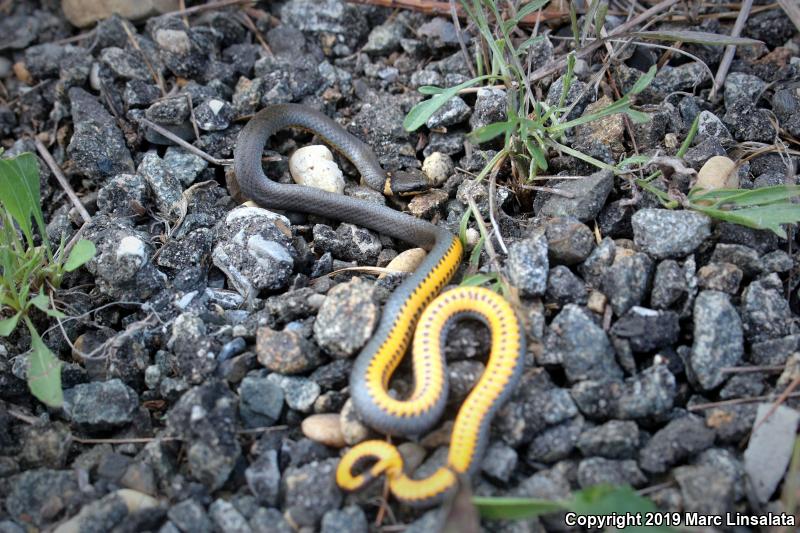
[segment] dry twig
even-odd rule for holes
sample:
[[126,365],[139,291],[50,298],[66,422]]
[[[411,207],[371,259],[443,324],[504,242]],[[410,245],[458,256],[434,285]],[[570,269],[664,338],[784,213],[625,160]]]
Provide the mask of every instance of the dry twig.
[[206,11],[210,11],[232,6],[235,6],[255,3],[255,0],[221,0],[216,2],[212,2],[191,7],[164,13],[164,16],[175,14],[179,14],[184,16]]
[[[688,407],[687,410],[691,412],[700,411],[717,407],[722,407],[730,405],[735,405],[760,402],[765,401],[771,401],[775,400],[774,395],[762,395],[764,396],[759,396],[743,398],[738,398],[727,400],[698,404]],[[784,399],[800,397],[800,391],[783,395],[781,399]]]
[[218,159],[203,151],[182,139],[167,129],[142,117],[138,119],[140,123],[152,129],[156,132],[179,145],[180,146],[185,149],[213,164],[223,166],[232,164],[234,160],[228,159]]
[[[396,9],[405,9],[417,11],[429,15],[441,15],[446,16],[451,13],[450,1],[416,0],[346,0],[351,3],[366,5],[372,5]],[[568,12],[559,10],[545,10],[524,17],[520,22],[520,26],[532,26],[541,20],[554,20],[563,19],[568,16]],[[459,18],[467,18],[461,6],[456,6],[456,11]]]
[[38,152],[53,173],[57,180],[84,221],[88,223],[91,219],[91,216],[83,205],[56,162],[49,151],[36,136],[33,139]]
[[[722,87],[733,59],[736,49],[735,45],[727,45],[716,75],[714,79],[714,83],[708,99],[713,100],[716,98],[718,90]],[[743,0],[739,13],[731,33],[731,37],[739,37],[752,8],[753,0]]]
[[[658,14],[669,9],[681,0],[663,0],[640,14],[608,32],[608,37],[617,37],[631,30],[643,22],[650,20]],[[565,55],[563,58],[553,61],[531,73],[528,81],[530,83],[548,76],[554,73],[563,70],[566,66],[567,58]],[[576,59],[581,59],[589,56],[602,46],[607,39],[599,39],[578,50],[576,54]]]
[[800,31],[800,3],[797,2],[797,0],[777,0],[781,7],[799,31]]

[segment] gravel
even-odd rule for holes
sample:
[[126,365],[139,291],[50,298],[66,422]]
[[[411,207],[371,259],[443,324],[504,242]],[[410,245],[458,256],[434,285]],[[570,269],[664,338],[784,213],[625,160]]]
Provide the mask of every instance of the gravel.
[[537,195],[537,199],[534,205],[534,213],[545,216],[568,216],[576,218],[582,222],[590,221],[598,215],[613,187],[613,175],[607,171],[600,171],[578,180],[551,180],[546,185],[558,190],[559,194],[546,194]]
[[[337,153],[336,193],[403,212],[465,237],[464,259],[448,285],[457,286],[472,274],[501,275],[528,342],[521,382],[492,422],[486,455],[475,468],[474,494],[566,500],[602,482],[643,488],[660,510],[705,513],[781,511],[779,499],[786,469],[767,453],[769,480],[755,507],[744,471],[759,406],[740,399],[779,396],[796,377],[799,346],[796,234],[787,226],[788,238],[708,217],[684,205],[693,177],[668,171],[650,183],[679,203],[672,210],[628,179],[575,157],[575,150],[612,166],[634,155],[675,157],[696,117],[699,128],[682,162],[697,171],[713,156],[740,157],[741,146],[786,144],[800,136],[800,73],[796,28],[780,9],[764,10],[748,18],[743,34],[765,43],[738,49],[719,99],[710,100],[708,71],[701,63],[639,47],[625,51],[610,68],[611,87],[592,79],[603,49],[576,61],[568,91],[563,70],[541,78],[537,70],[564,58],[565,50],[553,36],[569,32],[568,23],[554,22],[550,35],[525,44],[524,67],[534,73],[530,95],[558,115],[547,126],[597,113],[629,91],[651,64],[660,63],[654,81],[631,101],[649,120],[627,134],[622,114],[610,115],[569,128],[546,149],[547,168],[530,177],[527,158],[505,158],[494,174],[482,171],[504,145],[501,136],[475,146],[469,133],[509,119],[509,89],[485,80],[453,96],[412,133],[402,126],[409,111],[430,96],[422,86],[452,87],[470,80],[480,36],[459,31],[450,17],[332,0],[261,3],[260,12],[231,6],[157,16],[152,1],[110,17],[93,2],[64,1],[63,14],[57,2],[11,2],[0,21],[0,131],[5,157],[36,149],[33,136],[46,146],[92,219],[84,223],[43,159],[38,194],[52,248],[80,236],[94,242],[97,252],[85,267],[65,274],[52,297],[67,319],[30,314],[45,343],[61,362],[64,408],[46,407],[32,396],[25,381],[33,358],[25,327],[0,339],[0,400],[13,409],[0,414],[0,531],[51,530],[60,526],[90,531],[368,531],[377,518],[381,481],[361,494],[345,495],[335,483],[335,468],[347,447],[381,436],[360,421],[348,384],[355,359],[374,333],[390,294],[407,275],[376,272],[415,244],[381,235],[337,212],[329,218],[242,204],[233,166],[209,162],[231,159],[246,118],[273,103],[296,103],[320,110],[367,144],[386,171],[416,175],[431,187],[421,195],[388,197],[361,184],[359,170]],[[478,321],[454,322],[443,345],[449,383],[448,408],[435,426],[415,440],[396,439],[409,470],[421,476],[446,462],[455,413],[488,367],[491,336]],[[747,189],[791,183],[800,160],[790,154],[768,152],[737,161],[739,183]],[[326,139],[289,128],[270,137],[262,155],[264,175],[280,184],[292,182],[288,158]],[[389,497],[385,515],[409,531],[432,531],[441,525],[441,514],[402,506]],[[480,523],[496,531],[564,531],[563,512],[522,521]],[[707,18],[719,9],[700,5],[701,25],[673,24],[668,28],[728,34],[731,20]],[[718,71],[723,48],[685,42],[684,49]],[[395,369],[391,389],[401,398],[414,387],[410,363]],[[192,146],[191,150],[143,126],[142,118],[159,124]],[[130,512],[125,498],[136,498],[145,508]],[[160,10],[179,11],[178,1],[170,0]],[[472,199],[485,226],[468,210]],[[656,16],[652,31],[668,29]],[[608,29],[624,20],[608,15]]]
[[548,242],[544,235],[538,234],[521,241],[516,242],[509,247],[508,260],[506,266],[511,284],[519,289],[523,296],[529,297],[542,295],[546,291],[548,275]]
[[604,331],[594,323],[589,315],[579,307],[569,303],[554,319],[544,339],[545,350],[539,360],[540,364],[561,364],[570,383],[589,379],[618,378],[622,376],[622,371],[615,362],[614,351]]
[[100,431],[127,425],[133,421],[135,412],[139,403],[137,392],[118,379],[114,379],[106,382],[97,382],[78,385],[64,391],[64,411],[66,416],[72,423],[89,431]]
[[642,209],[634,214],[632,218],[634,241],[639,248],[657,259],[685,257],[695,251],[710,234],[711,230],[710,219],[702,214],[690,211],[674,211],[663,209]]
[[742,324],[739,315],[726,294],[713,291],[702,291],[695,300],[694,317],[694,339],[687,369],[704,389],[713,389],[725,380],[722,368],[736,365],[744,354]]
[[657,432],[653,436],[641,450],[639,456],[639,464],[644,471],[655,473],[665,472],[671,466],[687,458],[712,446],[715,436],[713,431],[708,428],[702,418],[692,415],[687,415],[670,421],[666,426]]

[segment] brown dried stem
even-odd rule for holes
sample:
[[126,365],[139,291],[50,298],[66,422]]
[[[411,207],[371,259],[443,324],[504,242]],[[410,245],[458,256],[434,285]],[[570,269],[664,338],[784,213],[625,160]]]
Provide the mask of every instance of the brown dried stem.
[[56,162],[50,152],[38,138],[34,137],[33,139],[38,152],[53,173],[59,184],[65,192],[76,209],[84,221],[89,223],[91,216],[83,205]]

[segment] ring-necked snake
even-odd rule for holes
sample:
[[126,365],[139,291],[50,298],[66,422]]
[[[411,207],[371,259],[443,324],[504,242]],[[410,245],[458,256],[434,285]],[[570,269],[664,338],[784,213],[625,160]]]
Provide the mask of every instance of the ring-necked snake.
[[[393,293],[385,304],[381,320],[372,337],[357,357],[350,378],[350,393],[359,417],[370,427],[390,435],[417,436],[430,429],[438,420],[445,409],[448,390],[444,353],[447,330],[453,322],[467,316],[478,319],[489,327],[492,337],[491,354],[485,371],[457,414],[452,434],[447,463],[427,478],[413,480],[403,472],[403,461],[397,449],[387,442],[376,440],[359,443],[344,455],[337,470],[337,483],[345,490],[358,490],[385,473],[394,497],[413,505],[434,505],[456,488],[459,475],[472,473],[479,464],[488,441],[491,420],[496,410],[508,397],[521,375],[524,350],[524,336],[513,309],[503,298],[490,290],[478,287],[461,287],[447,291],[434,299],[456,272],[462,256],[461,241],[446,230],[428,222],[383,206],[301,185],[275,183],[266,177],[261,167],[261,156],[267,140],[278,131],[288,128],[299,128],[313,132],[350,160],[370,187],[378,191],[390,192],[388,173],[382,169],[372,150],[325,115],[300,105],[284,104],[270,106],[256,114],[241,131],[235,150],[235,173],[242,193],[264,207],[314,214],[356,224],[424,248],[429,251],[421,265]],[[391,377],[407,351],[416,325],[413,343],[414,389],[406,400],[396,399],[389,391]]]

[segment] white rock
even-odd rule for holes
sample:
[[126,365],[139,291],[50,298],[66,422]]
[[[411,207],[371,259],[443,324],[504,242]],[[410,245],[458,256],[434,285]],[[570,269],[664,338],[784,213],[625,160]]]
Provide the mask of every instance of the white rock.
[[434,152],[424,159],[422,167],[422,172],[430,179],[434,186],[440,186],[445,183],[447,179],[451,176],[454,171],[454,165],[451,158],[447,155],[440,152]]
[[[129,514],[152,508],[157,506],[159,502],[154,498],[141,492],[130,489],[120,489],[103,497],[104,501],[118,500],[124,503]],[[54,533],[80,533],[83,520],[92,516],[92,509],[88,506],[79,513],[67,521],[60,524],[54,531]]]
[[473,228],[468,228],[465,233],[466,237],[466,241],[467,247],[471,249],[479,242],[480,238],[480,234],[478,230]]
[[747,448],[744,453],[744,468],[747,476],[750,480],[754,496],[763,504],[768,502],[781,480],[785,475],[791,458],[800,416],[797,411],[783,405],[775,406],[770,403],[761,403],[758,407],[754,429],[751,435]]
[[215,115],[219,113],[220,109],[224,106],[225,102],[217,99],[213,99],[208,102],[208,105],[211,110]]
[[293,153],[289,161],[289,167],[291,175],[296,183],[339,194],[343,193],[345,184],[342,172],[333,160],[333,155],[327,147],[320,145],[314,145],[300,148]]
[[135,258],[140,265],[143,265],[147,259],[144,242],[136,236],[126,236],[120,241],[116,251],[116,255],[117,259],[121,259],[127,256],[131,256]]
[[160,29],[155,33],[155,39],[160,48],[179,55],[185,55],[189,53],[191,49],[191,41],[188,35],[184,30]]
[[228,214],[225,221],[227,225],[231,225],[235,221],[239,219],[244,219],[254,217],[263,217],[271,221],[278,221],[287,226],[291,226],[289,219],[284,216],[260,207],[253,205],[244,205],[244,206],[233,209]]
[[283,246],[274,241],[268,241],[258,234],[249,237],[247,243],[247,248],[250,253],[259,260],[268,260],[267,264],[272,264],[271,261],[278,261],[293,264],[293,259]]

